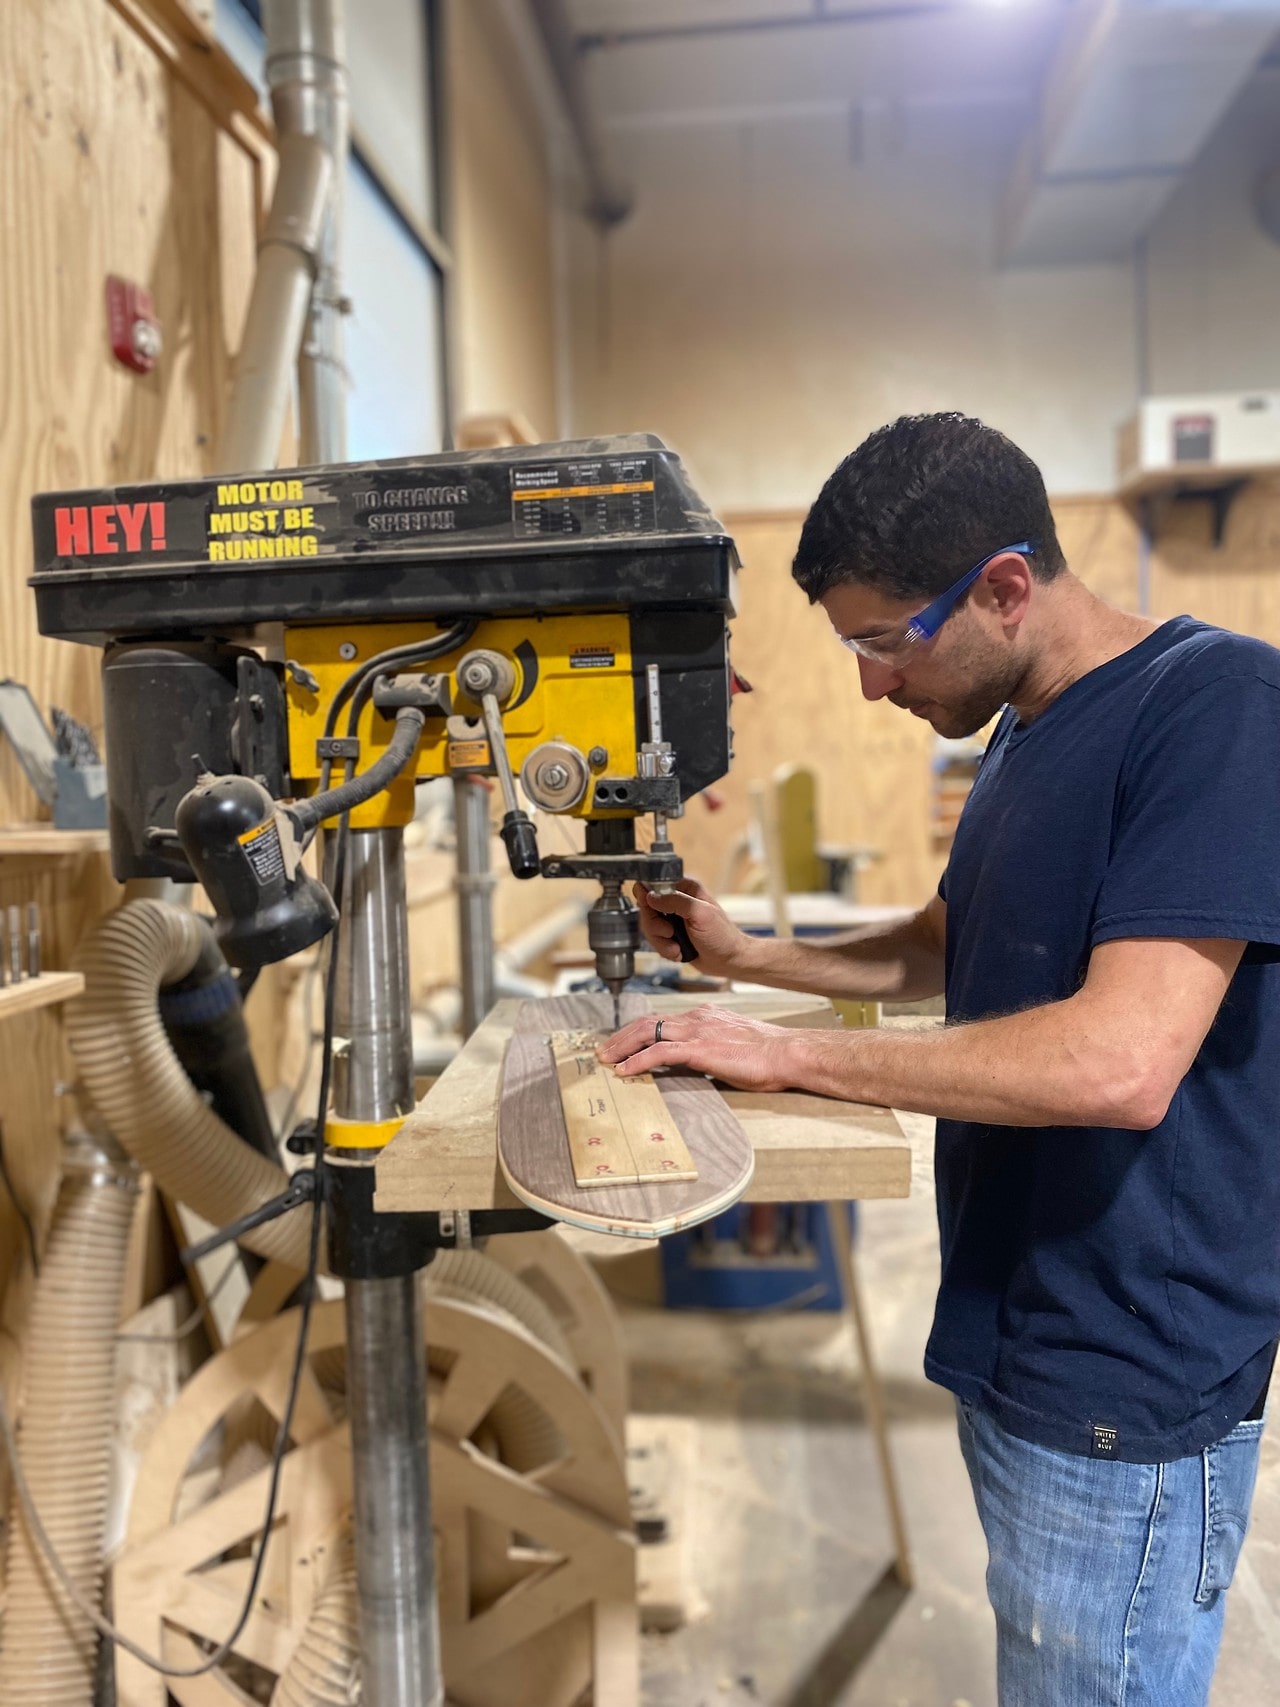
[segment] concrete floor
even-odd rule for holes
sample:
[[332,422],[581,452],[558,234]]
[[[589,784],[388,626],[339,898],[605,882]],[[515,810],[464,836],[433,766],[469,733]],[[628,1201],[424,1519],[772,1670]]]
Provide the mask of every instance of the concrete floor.
[[[930,1121],[904,1116],[916,1154],[911,1200],[863,1205],[859,1248],[914,1553],[916,1587],[904,1594],[887,1572],[891,1550],[880,1486],[857,1393],[852,1333],[846,1320],[828,1315],[756,1316],[668,1312],[626,1303],[622,1314],[633,1370],[633,1410],[695,1418],[699,1449],[687,1518],[705,1614],[680,1632],[643,1638],[644,1707],[995,1707],[993,1624],[983,1591],[985,1551],[955,1437],[950,1398],[922,1378],[921,1363],[937,1279]],[[1254,1521],[1229,1602],[1224,1647],[1211,1707],[1257,1707],[1280,1696],[1280,1433],[1265,1440]]]

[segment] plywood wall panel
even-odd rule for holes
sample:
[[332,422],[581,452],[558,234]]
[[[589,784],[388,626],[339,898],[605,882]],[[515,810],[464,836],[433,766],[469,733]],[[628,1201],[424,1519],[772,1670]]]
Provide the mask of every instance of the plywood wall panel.
[[1230,510],[1222,544],[1214,547],[1210,506],[1204,501],[1181,502],[1156,508],[1151,570],[1151,613],[1162,618],[1183,613],[1280,645],[1280,480],[1262,480],[1245,487]]
[[[259,149],[235,142],[217,117],[217,93],[196,94],[187,71],[181,74],[105,0],[6,0],[0,8],[0,200],[5,240],[0,249],[0,344],[6,355],[0,395],[0,674],[26,681],[45,714],[56,703],[96,728],[101,724],[97,651],[38,636],[30,590],[29,500],[35,491],[203,473],[217,434],[251,279],[264,167]],[[59,1137],[69,1103],[54,1096],[54,1083],[68,1076],[59,1016],[51,1011],[0,1024],[0,1109],[11,1172],[37,1210],[46,1208],[56,1186]],[[38,899],[44,920],[46,965],[64,966],[77,938],[116,898],[102,857],[49,861],[5,858],[0,838],[0,905]],[[164,354],[152,374],[136,375],[113,361],[108,344],[103,285],[113,271],[150,288],[164,335]],[[0,825],[34,818],[38,805],[12,754],[0,746]],[[18,1223],[0,1191],[0,1293],[18,1256]],[[8,1297],[3,1316],[12,1330],[21,1301]]]
[[818,771],[820,836],[823,840],[879,848],[886,856],[862,876],[862,899],[898,903],[922,901],[936,882],[940,864],[929,843],[929,729],[886,704],[870,704],[861,697],[856,661],[836,643],[823,611],[811,607],[790,578],[790,563],[803,517],[798,514],[757,518],[745,515],[727,518],[743,560],[738,616],[733,625],[733,662],[754,686],[753,694],[734,700],[735,759],[731,773],[713,790],[725,803],[716,813],[695,799],[675,834],[689,870],[714,886],[734,842],[749,824],[748,788],[786,762],[810,765]]

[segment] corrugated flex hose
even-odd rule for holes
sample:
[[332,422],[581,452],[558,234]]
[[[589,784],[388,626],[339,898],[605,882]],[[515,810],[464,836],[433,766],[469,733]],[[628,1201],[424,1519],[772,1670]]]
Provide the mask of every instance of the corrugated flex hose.
[[271,1707],[351,1707],[360,1700],[359,1632],[356,1573],[353,1544],[349,1533],[335,1551],[330,1571],[315,1602],[302,1637],[271,1694]]
[[[71,962],[86,978],[85,993],[67,1006],[67,1038],[89,1094],[113,1135],[165,1193],[190,1207],[215,1226],[224,1226],[287,1188],[285,1170],[247,1145],[208,1106],[174,1053],[158,1011],[158,990],[188,975],[210,931],[197,916],[162,902],[141,899],[120,907],[82,941]],[[299,1209],[244,1234],[241,1243],[261,1256],[278,1259],[302,1273],[308,1264],[309,1211]]]
[[[72,1163],[61,1188],[25,1337],[24,1370],[25,1395],[19,1448],[26,1481],[49,1538],[84,1599],[96,1608],[101,1597],[103,1539],[114,1412],[114,1351],[121,1288],[137,1187],[133,1168],[93,1153]],[[0,1701],[7,1707],[91,1707],[98,1634],[51,1575],[16,1497],[12,1503],[7,1556],[7,1601],[0,1651]]]

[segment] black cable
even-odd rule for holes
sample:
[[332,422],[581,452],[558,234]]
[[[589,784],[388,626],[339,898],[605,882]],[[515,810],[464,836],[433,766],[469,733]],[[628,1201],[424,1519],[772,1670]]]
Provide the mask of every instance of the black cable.
[[324,735],[332,738],[342,708],[356,690],[368,677],[382,673],[394,666],[422,661],[426,662],[454,650],[468,641],[478,625],[479,617],[470,617],[461,620],[434,638],[390,648],[358,665],[344,680],[330,704],[325,723]]
[[4,1186],[25,1231],[29,1247],[33,1272],[38,1279],[40,1272],[40,1266],[35,1233],[32,1221],[17,1193],[10,1177],[4,1155],[3,1122],[0,1122],[0,1181]]
[[404,706],[396,712],[394,733],[384,752],[369,769],[355,776],[348,775],[343,783],[289,807],[290,813],[302,832],[310,832],[325,820],[343,814],[373,797],[396,779],[412,759],[425,722],[425,712],[419,706]]
[[[426,640],[389,649],[372,657],[351,671],[339,687],[326,715],[323,737],[332,739],[343,704],[367,684],[371,692],[373,680],[389,668],[429,662],[465,644],[478,627],[479,617],[463,619],[431,640]],[[328,792],[333,761],[326,758],[321,761],[318,793]],[[358,715],[348,717],[348,735],[355,735]],[[367,693],[357,701],[361,711],[367,700]]]

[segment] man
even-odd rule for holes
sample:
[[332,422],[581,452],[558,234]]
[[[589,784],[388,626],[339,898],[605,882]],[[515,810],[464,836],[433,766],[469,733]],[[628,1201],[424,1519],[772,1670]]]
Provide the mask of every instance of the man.
[[855,655],[865,696],[889,701],[949,737],[971,736],[1004,708],[965,808],[939,892],[908,921],[821,943],[747,939],[695,881],[664,897],[637,891],[648,941],[674,959],[670,914],[684,919],[703,971],[840,997],[914,999],[945,991],[948,1025],[933,1033],[790,1031],[711,1009],[625,1027],[601,1051],[623,1073],[682,1065],[748,1088],[792,1087],[935,1115],[942,1276],[925,1372],[956,1394],[960,1439],[988,1544],[1001,1707],[1204,1707],[1219,1644],[1225,1597],[1248,1520],[1280,1303],[1280,652],[1181,616],[1161,624],[1108,607],[1066,568],[1037,467],[1000,433],[957,414],[904,419],[874,434],[835,471],[807,516],[792,573]]

